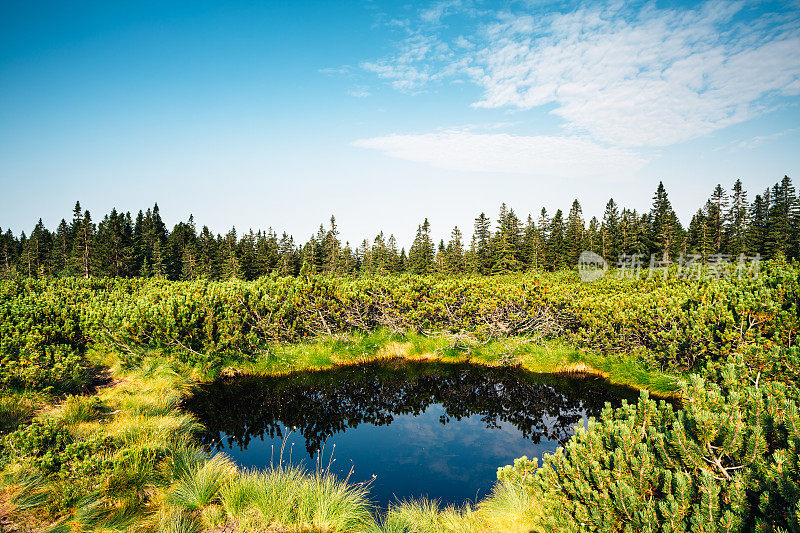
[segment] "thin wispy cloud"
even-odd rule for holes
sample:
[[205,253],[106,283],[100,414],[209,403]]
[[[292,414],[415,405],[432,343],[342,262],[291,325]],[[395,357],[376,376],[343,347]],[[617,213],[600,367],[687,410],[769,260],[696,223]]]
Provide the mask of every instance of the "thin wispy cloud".
[[365,98],[371,95],[367,87],[361,86],[351,88],[347,91],[350,96],[357,98]]
[[320,73],[330,76],[339,76],[351,74],[352,70],[352,67],[348,65],[344,65],[337,67],[330,67],[319,69]]
[[[753,12],[764,5],[710,0],[691,8],[660,9],[655,3],[602,3],[567,12],[513,7],[497,12],[478,11],[457,1],[443,1],[421,12],[417,20],[403,26],[405,34],[394,55],[359,65],[403,92],[418,92],[446,79],[472,82],[482,93],[472,104],[475,108],[519,110],[543,109],[562,119],[563,135],[536,137],[540,149],[544,138],[555,144],[554,153],[565,143],[586,143],[587,136],[597,148],[628,150],[668,146],[688,141],[777,109],[781,98],[800,95],[800,16],[795,7],[773,13]],[[453,37],[441,29],[452,16],[473,20],[470,31]],[[379,150],[391,137],[409,144],[411,136],[394,136],[372,143]],[[433,141],[441,138],[422,135],[420,140]]]
[[494,172],[535,175],[554,177],[586,178],[602,176],[612,176],[621,180],[630,179],[647,161],[630,150],[603,146],[590,140],[576,137],[556,136],[523,136],[504,134],[483,134],[466,131],[450,131],[424,134],[392,135],[354,141],[353,146],[378,150],[392,157],[428,164],[441,168],[463,171]]
[[488,108],[511,107],[527,109],[555,103],[554,113],[565,120],[567,130],[586,132],[599,141],[625,146],[664,146],[686,141],[764,113],[772,106],[761,98],[771,96],[794,96],[800,93],[800,37],[798,22],[787,20],[775,25],[743,25],[731,21],[744,4],[710,1],[695,10],[659,10],[648,4],[635,13],[608,8],[589,8],[557,16],[543,23],[531,16],[513,17],[489,25],[484,31],[489,46],[476,57],[479,70],[473,78],[484,90],[483,98],[473,105]]
[[726,150],[733,151],[737,149],[747,149],[749,150],[758,148],[775,140],[780,138],[797,132],[800,128],[791,128],[789,129],[765,135],[758,135],[746,140],[736,140],[728,144],[713,149],[713,151],[717,151]]

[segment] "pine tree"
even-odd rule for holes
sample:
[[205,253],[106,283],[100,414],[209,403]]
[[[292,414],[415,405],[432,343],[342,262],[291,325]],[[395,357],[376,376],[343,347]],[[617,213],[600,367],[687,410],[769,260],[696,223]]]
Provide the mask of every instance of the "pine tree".
[[87,209],[80,217],[74,217],[73,224],[73,229],[75,236],[73,242],[73,248],[70,259],[71,271],[77,275],[87,279],[95,273],[95,261],[96,257],[94,247],[94,241],[96,229],[91,217],[90,213]]
[[737,179],[732,189],[731,204],[727,217],[729,224],[725,239],[728,245],[727,249],[730,254],[734,256],[738,256],[747,252],[748,248],[747,242],[748,226],[748,211],[747,194],[742,185],[741,180]]
[[749,212],[750,225],[747,231],[747,243],[748,249],[751,254],[759,254],[762,256],[766,256],[766,244],[768,229],[767,223],[769,207],[769,200],[765,201],[763,195],[756,195]]
[[370,245],[367,239],[364,239],[356,252],[356,256],[358,261],[358,267],[359,275],[368,276],[372,275],[374,272],[371,249]]
[[493,253],[492,270],[492,274],[503,274],[518,271],[522,269],[522,263],[519,258],[521,254],[521,232],[519,220],[514,213],[513,209],[509,210],[505,203],[501,205],[497,230],[493,239],[491,248]]
[[547,244],[547,252],[548,264],[552,270],[558,270],[564,267],[566,258],[564,247],[564,236],[565,230],[562,211],[558,208],[550,224],[549,238]]
[[718,184],[715,188],[707,205],[707,215],[708,227],[711,234],[712,247],[714,253],[722,253],[725,243],[723,238],[726,233],[727,213],[727,207],[728,199],[725,190]]
[[390,270],[390,260],[388,250],[385,241],[383,232],[381,231],[375,238],[373,242],[371,260],[372,273],[376,275],[386,275]]
[[609,262],[615,262],[620,253],[619,244],[619,213],[615,202],[612,197],[606,205],[601,230],[601,255]]
[[529,214],[526,220],[525,226],[523,230],[521,256],[521,260],[525,269],[536,268],[538,258],[536,255],[537,228],[531,215]]
[[445,252],[444,271],[451,275],[460,275],[464,273],[466,269],[464,254],[463,239],[462,234],[458,227],[454,227],[451,233],[451,237]]
[[426,217],[423,224],[418,227],[417,234],[413,243],[409,251],[409,255],[408,259],[411,271],[416,274],[425,274],[429,273],[433,270],[434,254],[434,246],[430,236],[430,225]]
[[342,257],[341,245],[339,239],[339,232],[336,224],[335,217],[331,214],[330,221],[330,227],[326,235],[324,244],[326,253],[326,258],[327,262],[325,266],[326,273],[334,274],[342,274]]
[[490,227],[491,223],[488,217],[482,212],[475,220],[474,237],[472,250],[476,267],[479,274],[490,274],[492,265],[491,234]]
[[551,266],[549,261],[548,252],[548,248],[550,225],[551,222],[546,209],[542,208],[538,219],[536,237],[534,247],[534,267],[543,269]]
[[402,262],[399,255],[397,246],[397,242],[395,236],[391,233],[387,242],[387,250],[389,257],[389,263],[388,267],[389,271],[393,273],[402,271]]
[[278,274],[281,276],[295,276],[299,270],[297,254],[293,238],[285,232],[283,232],[279,245],[279,261]]
[[572,204],[568,217],[567,224],[567,230],[565,238],[565,258],[567,266],[577,265],[579,257],[584,248],[584,234],[585,230],[580,203],[575,199]]
[[69,227],[63,218],[60,222],[55,235],[52,262],[54,274],[63,276],[68,274],[68,265],[70,253],[72,247]]
[[797,232],[794,226],[798,219],[798,203],[795,190],[789,178],[785,176],[781,182],[774,185],[771,194],[771,204],[768,211],[767,222],[766,255],[771,258],[779,254],[786,256],[795,256]]
[[590,221],[589,225],[586,232],[585,244],[585,248],[595,253],[600,253],[600,224],[597,218],[593,216]]
[[221,274],[224,279],[244,279],[240,258],[238,252],[238,243],[236,230],[234,226],[226,235],[223,241],[222,254],[222,270]]
[[648,218],[650,230],[645,238],[650,242],[651,252],[656,254],[660,258],[667,260],[678,250],[682,239],[682,229],[669,200],[663,182],[659,182],[657,190],[653,198],[653,204]]

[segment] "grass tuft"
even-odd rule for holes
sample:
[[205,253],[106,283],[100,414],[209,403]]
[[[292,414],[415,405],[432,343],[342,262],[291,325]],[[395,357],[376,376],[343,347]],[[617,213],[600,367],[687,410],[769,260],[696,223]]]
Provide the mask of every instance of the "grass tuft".
[[217,454],[206,461],[193,463],[188,461],[181,463],[182,470],[177,480],[167,492],[165,501],[172,506],[189,511],[199,511],[219,500],[220,491],[237,473],[236,466],[223,454]]

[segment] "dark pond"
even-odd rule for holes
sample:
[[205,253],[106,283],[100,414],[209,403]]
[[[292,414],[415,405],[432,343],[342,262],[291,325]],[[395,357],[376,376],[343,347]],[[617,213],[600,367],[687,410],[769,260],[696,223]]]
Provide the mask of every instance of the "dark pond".
[[639,393],[627,388],[613,386],[598,378],[566,378],[533,374],[517,368],[489,368],[464,364],[383,361],[323,371],[299,373],[282,377],[226,377],[205,385],[184,405],[208,428],[202,439],[210,448],[226,452],[242,466],[263,468],[277,462],[285,439],[284,459],[316,470],[319,451],[324,448],[321,466],[328,466],[332,456],[331,470],[344,478],[352,469],[351,483],[374,479],[370,493],[380,506],[396,499],[426,496],[448,503],[460,503],[485,497],[496,479],[496,469],[521,456],[541,457],[544,452],[552,452],[573,433],[573,428],[590,416],[598,416],[606,401],[618,406],[624,398],[635,402]]

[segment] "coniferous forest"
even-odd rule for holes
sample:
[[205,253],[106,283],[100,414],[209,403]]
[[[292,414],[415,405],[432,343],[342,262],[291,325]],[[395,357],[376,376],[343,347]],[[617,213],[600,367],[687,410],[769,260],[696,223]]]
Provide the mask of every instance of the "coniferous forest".
[[588,249],[601,255],[613,266],[622,254],[670,260],[682,256],[694,256],[704,262],[715,256],[758,256],[767,260],[781,254],[788,259],[800,256],[800,204],[789,176],[751,198],[739,179],[729,190],[718,184],[684,228],[672,207],[666,187],[660,182],[648,211],[622,207],[610,198],[601,219],[594,217],[587,221],[577,198],[567,210],[521,215],[503,203],[495,220],[483,212],[476,216],[471,238],[460,228],[453,228],[448,241],[434,242],[427,218],[420,225],[408,251],[400,245],[397,236],[382,233],[358,243],[342,242],[334,216],[303,244],[285,232],[278,234],[273,228],[242,233],[233,228],[225,234],[215,234],[206,226],[200,227],[192,216],[168,230],[157,204],[134,215],[113,210],[99,219],[76,202],[70,220],[62,219],[57,228],[49,229],[39,220],[28,234],[14,235],[11,230],[0,231],[0,275],[5,278],[66,276],[85,277],[152,277],[176,280],[236,278],[250,280],[266,275],[295,276],[300,274],[377,275],[404,272],[419,274],[500,274],[533,269],[556,270],[576,265],[581,252]]

